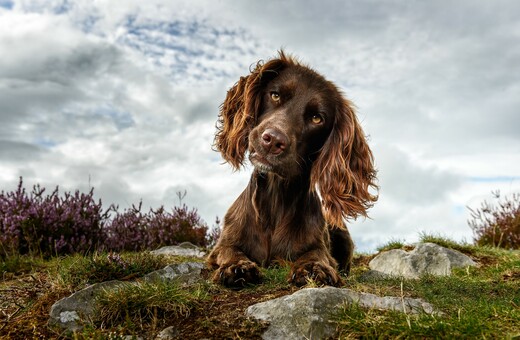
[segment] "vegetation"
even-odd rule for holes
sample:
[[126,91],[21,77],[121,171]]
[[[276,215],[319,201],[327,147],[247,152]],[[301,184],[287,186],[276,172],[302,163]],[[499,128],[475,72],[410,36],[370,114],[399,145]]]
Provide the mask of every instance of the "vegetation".
[[509,249],[520,249],[520,193],[514,193],[512,196],[501,199],[499,190],[493,193],[497,201],[495,205],[488,202],[484,201],[479,209],[474,210],[470,209],[471,213],[471,218],[468,222],[474,233],[474,239],[476,244],[481,245],[487,245]]
[[58,186],[51,194],[46,194],[46,189],[36,184],[31,192],[27,193],[20,178],[17,190],[13,192],[0,192],[0,258],[4,258],[27,254],[46,257],[77,253],[86,254],[98,251],[137,251],[157,248],[161,246],[178,244],[187,241],[202,247],[211,246],[218,237],[218,225],[209,232],[206,224],[200,217],[195,209],[190,209],[185,205],[173,208],[171,212],[162,207],[143,212],[141,203],[119,213],[118,207],[112,205],[104,209],[101,201],[94,201],[94,188],[85,194],[78,191],[74,193],[66,192],[60,195]]
[[96,283],[113,280],[129,281],[141,277],[148,273],[162,268],[169,264],[169,258],[164,256],[155,256],[147,252],[140,253],[96,253],[85,256],[78,254],[61,258],[57,262],[56,270],[61,281],[60,285],[71,287],[81,287]]
[[[355,274],[347,281],[352,289],[376,294],[420,298],[432,303],[443,315],[409,315],[395,312],[363,309],[356,306],[346,307],[336,318],[338,325],[338,337],[343,338],[504,338],[512,338],[520,336],[520,256],[520,251],[509,251],[495,248],[459,245],[450,240],[440,237],[441,242],[446,241],[463,250],[479,263],[478,267],[452,271],[452,276],[444,277],[424,276],[418,280],[404,280],[393,278],[374,280],[364,280],[361,274],[366,268],[355,268]],[[422,236],[428,241],[439,240],[439,236]]]
[[116,289],[103,292],[96,302],[99,310],[95,323],[101,327],[116,327],[120,325],[124,325],[128,328],[139,331],[139,325],[150,324],[152,329],[157,329],[157,325],[163,324],[165,320],[179,318],[186,318],[194,308],[206,301],[208,292],[199,285],[186,288],[184,288],[177,284],[159,281],[154,283],[146,282],[139,282],[136,284],[126,284]]
[[[287,284],[288,265],[282,263],[272,268],[263,269],[264,283],[237,291],[227,289],[206,280],[189,287],[181,287],[172,283],[140,282],[137,278],[172,261],[164,257],[154,257],[145,252],[117,253],[97,253],[85,256],[77,254],[45,260],[26,256],[20,257],[20,271],[13,263],[0,282],[0,338],[32,338],[34,334],[46,338],[76,338],[81,339],[100,338],[120,338],[127,335],[137,335],[153,338],[164,328],[174,326],[180,338],[259,338],[266,325],[246,318],[245,309],[252,304],[292,293],[299,289]],[[367,264],[372,255],[356,254],[354,267],[351,276],[345,279],[346,287],[357,291],[383,295],[421,298],[433,304],[443,315],[411,315],[360,308],[356,306],[345,307],[334,319],[337,323],[337,338],[512,338],[520,334],[520,252],[488,247],[461,245],[442,237],[422,235],[424,239],[445,241],[462,249],[479,263],[478,267],[454,271],[451,277],[425,276],[418,280],[384,279],[365,279],[364,274],[368,269]],[[137,282],[106,293],[98,299],[98,317],[92,325],[73,335],[47,326],[50,308],[54,302],[89,284],[112,279],[127,280]],[[177,258],[173,262],[181,262],[187,259]],[[308,286],[316,286],[311,281]]]
[[376,250],[379,252],[395,249],[401,249],[405,247],[404,240],[392,239],[391,240],[383,245],[379,246]]
[[[230,290],[205,280],[186,288],[173,283],[143,282],[139,278],[168,264],[183,262],[187,259],[151,255],[145,249],[187,241],[203,246],[210,246],[218,237],[218,228],[211,232],[195,211],[184,206],[175,207],[168,213],[163,207],[143,213],[140,204],[120,213],[112,206],[104,211],[100,201],[94,201],[92,189],[88,194],[79,193],[59,195],[58,188],[48,195],[37,185],[30,194],[26,193],[21,182],[16,192],[0,193],[0,338],[19,339],[34,338],[121,339],[128,335],[153,338],[164,328],[173,326],[177,337],[187,339],[214,338],[259,338],[267,325],[248,319],[244,309],[253,304],[295,292],[298,288],[289,285],[286,280],[290,268],[286,262],[262,271],[264,283],[239,290]],[[484,205],[470,224],[476,232],[476,245],[458,243],[439,235],[420,235],[421,242],[431,242],[463,252],[473,258],[479,266],[455,271],[450,277],[425,276],[416,281],[395,278],[369,279],[364,274],[373,255],[356,254],[351,275],[345,279],[345,286],[356,291],[384,295],[421,298],[433,304],[442,315],[413,315],[348,306],[332,317],[337,324],[337,338],[514,338],[520,336],[520,252],[514,231],[517,237],[519,196],[515,196],[496,208]],[[73,334],[48,326],[49,312],[53,303],[90,284],[114,279],[132,283],[107,291],[96,300],[97,318],[81,331]],[[401,249],[409,250],[415,247],[398,240],[392,240],[377,250]],[[309,280],[309,288],[317,284]]]
[[103,222],[107,217],[107,212],[102,211],[101,202],[94,202],[92,189],[87,195],[77,191],[73,194],[69,193],[60,196],[57,187],[50,195],[45,195],[46,189],[38,185],[34,186],[32,192],[28,195],[23,186],[21,178],[16,191],[7,193],[0,192],[0,256],[8,256],[20,254],[39,254],[49,256],[76,252],[85,253],[100,245],[103,238],[102,228]]

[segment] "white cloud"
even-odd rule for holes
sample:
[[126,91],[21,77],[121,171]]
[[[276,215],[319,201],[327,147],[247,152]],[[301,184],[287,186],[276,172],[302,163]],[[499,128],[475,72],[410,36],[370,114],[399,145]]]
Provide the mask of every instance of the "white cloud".
[[360,250],[367,250],[392,238],[414,238],[419,231],[441,231],[458,238],[471,238],[465,205],[473,205],[495,188],[510,191],[518,190],[520,173],[519,106],[520,75],[515,71],[520,61],[520,25],[515,18],[519,5],[511,0],[475,5],[471,0],[447,4],[431,1],[411,4],[403,1],[318,2],[285,1],[242,2],[133,0],[123,2],[22,0],[0,7],[0,188],[15,189],[19,175],[26,183],[86,190],[92,185],[105,204],[118,203],[123,209],[143,198],[145,206],[172,205],[178,202],[176,191],[189,190],[184,202],[197,208],[210,225],[216,215],[221,216],[247,184],[249,171],[234,173],[211,148],[218,109],[228,88],[258,60],[272,57],[280,47],[284,47],[343,88],[347,96],[357,104],[359,116],[372,144],[380,172],[381,198],[372,211],[372,220],[354,222],[350,228]]

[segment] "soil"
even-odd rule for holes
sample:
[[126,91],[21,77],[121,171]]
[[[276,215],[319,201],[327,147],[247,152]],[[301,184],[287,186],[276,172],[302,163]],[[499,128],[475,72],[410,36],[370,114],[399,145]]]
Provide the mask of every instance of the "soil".
[[[145,323],[128,328],[127,326],[106,329],[102,334],[122,335],[137,334],[146,338],[155,338],[160,331],[171,326],[176,337],[184,339],[260,339],[260,335],[267,325],[247,318],[244,311],[251,305],[292,293],[298,288],[287,286],[270,291],[261,288],[257,289],[232,290],[224,287],[214,287],[210,294],[210,299],[192,309],[188,315],[180,316],[173,315],[160,317],[153,322]],[[88,336],[88,332],[74,336],[55,328],[48,327],[49,314],[52,304],[60,299],[70,295],[72,291],[63,290],[59,291],[52,290],[46,273],[40,272],[25,274],[0,283],[0,339],[51,339],[84,338]]]

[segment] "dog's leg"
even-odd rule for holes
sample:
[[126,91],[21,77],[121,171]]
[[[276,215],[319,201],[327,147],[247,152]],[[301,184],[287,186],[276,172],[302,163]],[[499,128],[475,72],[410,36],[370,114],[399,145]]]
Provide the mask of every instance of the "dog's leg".
[[301,256],[293,263],[288,281],[297,286],[304,286],[311,278],[315,283],[335,286],[341,286],[343,282],[336,269],[337,264],[328,252],[325,246],[321,246],[308,251]]
[[331,250],[331,254],[338,264],[338,269],[348,275],[350,272],[351,263],[353,255],[354,245],[348,230],[347,229],[333,228],[329,227],[330,245]]
[[212,277],[213,281],[224,285],[230,287],[240,288],[252,283],[257,283],[261,282],[261,275],[257,264],[249,259],[245,254],[236,247],[230,246],[217,245],[213,250],[208,257],[207,262],[210,268],[216,269]]

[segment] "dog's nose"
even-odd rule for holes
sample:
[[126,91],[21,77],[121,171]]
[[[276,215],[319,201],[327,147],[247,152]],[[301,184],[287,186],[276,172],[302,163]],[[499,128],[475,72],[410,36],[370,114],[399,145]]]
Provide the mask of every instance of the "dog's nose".
[[286,149],[288,142],[287,137],[281,132],[274,129],[266,129],[263,133],[261,142],[264,149],[267,152],[274,155],[277,155],[281,153]]

